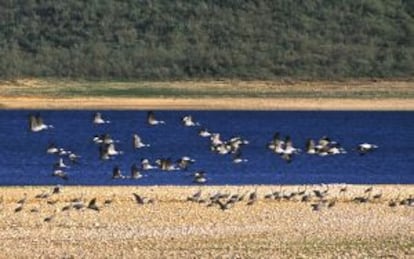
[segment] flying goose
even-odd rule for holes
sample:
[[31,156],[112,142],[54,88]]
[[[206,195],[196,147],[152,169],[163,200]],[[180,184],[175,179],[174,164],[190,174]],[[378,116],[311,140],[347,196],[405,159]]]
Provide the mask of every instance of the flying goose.
[[113,156],[123,154],[123,151],[120,151],[116,150],[115,145],[114,143],[110,143],[112,144],[107,144],[107,151],[108,155]]
[[106,124],[111,122],[107,120],[104,120],[101,113],[100,112],[96,112],[95,114],[94,112],[93,119],[93,123],[96,124]]
[[204,128],[200,130],[198,134],[200,136],[205,138],[206,137],[211,137],[212,133],[211,133],[206,129]]
[[148,147],[151,145],[147,144],[144,144],[141,139],[141,137],[137,134],[133,134],[133,148],[136,149],[142,148],[144,147]]
[[183,156],[182,158],[178,159],[176,163],[177,163],[178,167],[183,170],[187,170],[189,165],[194,163],[195,161],[195,160],[187,156]]
[[47,154],[57,154],[59,153],[59,149],[56,145],[55,143],[49,143],[46,151]]
[[133,179],[137,179],[142,178],[142,174],[140,173],[138,168],[135,163],[131,166],[131,178]]
[[60,157],[58,161],[54,164],[54,168],[57,169],[67,168],[70,166],[67,166],[64,162],[62,157]]
[[235,164],[248,162],[248,159],[246,159],[242,158],[242,154],[240,150],[238,152],[237,150],[237,154],[236,152],[233,158],[233,163],[235,163]]
[[182,122],[184,126],[189,127],[200,126],[200,123],[196,122],[194,122],[192,117],[191,115],[187,115],[183,117],[182,116],[181,122]]
[[205,172],[203,171],[197,171],[194,173],[194,177],[193,182],[200,184],[203,184],[207,182],[207,180],[205,176]]
[[376,149],[378,148],[378,146],[374,144],[364,143],[357,145],[357,150],[359,153],[359,154],[363,155],[367,153],[371,152]]
[[162,159],[157,159],[155,162],[161,170],[166,171],[170,171],[179,170],[179,168],[172,162],[170,158],[160,158]]
[[150,161],[148,159],[144,158],[142,159],[141,160],[141,169],[144,170],[150,170],[158,168],[156,167],[158,166],[151,165]]
[[52,174],[52,176],[56,176],[59,177],[64,180],[68,180],[69,179],[67,173],[60,169],[55,169]]
[[120,166],[115,165],[117,166],[114,166],[112,173],[112,179],[121,179],[126,178],[122,175],[121,170],[119,167]]
[[161,124],[165,124],[165,121],[161,120],[157,120],[153,111],[149,111],[147,114],[147,123],[152,126]]
[[38,114],[36,115],[29,115],[29,129],[33,132],[38,132],[49,129],[50,128],[54,128],[53,125],[46,125],[43,121],[42,117]]

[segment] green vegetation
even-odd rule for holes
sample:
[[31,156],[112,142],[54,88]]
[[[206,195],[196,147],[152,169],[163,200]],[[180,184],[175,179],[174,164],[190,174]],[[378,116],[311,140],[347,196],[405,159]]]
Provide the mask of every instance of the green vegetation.
[[179,0],[175,1],[163,0],[154,1],[148,0],[71,0],[65,1],[43,0],[9,0],[0,2],[0,78],[43,77],[131,80],[156,80],[237,78],[244,79],[273,79],[285,77],[314,80],[370,77],[383,78],[412,78],[414,74],[414,0],[345,0],[341,1],[319,0],[310,1],[304,0]]
[[341,82],[315,82],[301,81],[288,83],[284,81],[250,81],[232,80],[210,81],[170,81],[166,82],[144,81],[110,81],[70,80],[57,78],[48,80],[31,79],[0,81],[1,95],[7,97],[30,96],[45,96],[62,98],[91,97],[105,96],[131,98],[136,97],[158,97],[181,98],[215,98],[219,97],[240,98],[246,97],[261,98],[334,98],[357,99],[370,99],[375,98],[380,99],[389,98],[410,99],[414,98],[414,82],[408,81],[362,80]]

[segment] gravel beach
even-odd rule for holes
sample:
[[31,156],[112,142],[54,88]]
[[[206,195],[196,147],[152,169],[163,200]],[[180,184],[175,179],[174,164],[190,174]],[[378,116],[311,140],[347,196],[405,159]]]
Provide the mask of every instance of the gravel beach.
[[169,258],[173,257],[198,258],[304,258],[328,258],[332,257],[353,258],[414,258],[414,185],[377,185],[371,186],[338,184],[333,185],[283,186],[190,186],[186,187],[164,186],[136,186],[102,187],[79,186],[0,187],[0,258],[58,257],[63,258],[93,257],[98,258],[118,257],[131,258]]

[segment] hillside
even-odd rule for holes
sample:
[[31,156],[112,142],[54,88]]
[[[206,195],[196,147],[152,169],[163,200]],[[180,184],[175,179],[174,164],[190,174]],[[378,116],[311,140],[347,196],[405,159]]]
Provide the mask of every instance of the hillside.
[[42,0],[11,0],[0,2],[0,78],[43,77],[58,77],[97,79],[123,79],[168,80],[237,78],[242,79],[264,79],[289,78],[313,80],[321,80],[371,77],[380,78],[412,78],[414,74],[414,2],[410,0],[307,1],[301,0],[286,1],[282,0],[199,0],[195,1],[141,0],[74,0],[64,1]]

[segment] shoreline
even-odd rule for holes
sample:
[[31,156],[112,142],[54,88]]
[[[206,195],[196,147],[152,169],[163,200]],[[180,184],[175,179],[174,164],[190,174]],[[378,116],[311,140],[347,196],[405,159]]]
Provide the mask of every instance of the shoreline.
[[0,97],[0,110],[25,109],[33,109],[46,110],[51,109],[64,110],[68,109],[79,110],[99,110],[103,109],[120,110],[258,110],[279,110],[320,111],[414,111],[414,99],[349,99],[321,98],[317,99],[303,98],[194,98],[190,99],[184,98],[154,98],[88,97],[59,98],[43,97]]
[[[52,194],[54,186],[0,187],[0,257],[94,257],[155,258],[178,257],[268,257],[288,258],[297,257],[391,257],[406,258],[414,255],[414,228],[412,221],[414,214],[414,206],[400,205],[401,200],[414,196],[414,185],[366,185],[330,184],[326,185],[301,185],[189,186],[62,186],[59,194]],[[224,211],[216,204],[209,205],[210,198],[218,193],[228,196],[245,194],[245,198]],[[152,199],[153,203],[137,204],[132,193]],[[291,198],[265,198],[274,192],[278,192]],[[99,211],[87,208],[88,203],[95,198]],[[257,200],[248,206],[251,192],[256,192]],[[200,200],[195,201],[187,200],[201,190]],[[369,197],[367,202],[354,202],[355,197]],[[85,207],[78,209],[73,207],[77,198]],[[323,200],[315,196],[314,190],[325,193]],[[301,201],[304,195],[311,195],[308,201]],[[314,204],[321,204],[317,212],[313,208]],[[23,205],[16,203],[25,197]],[[35,197],[44,194],[44,199]],[[339,191],[346,186],[346,192]],[[223,202],[231,198],[222,198]]]

